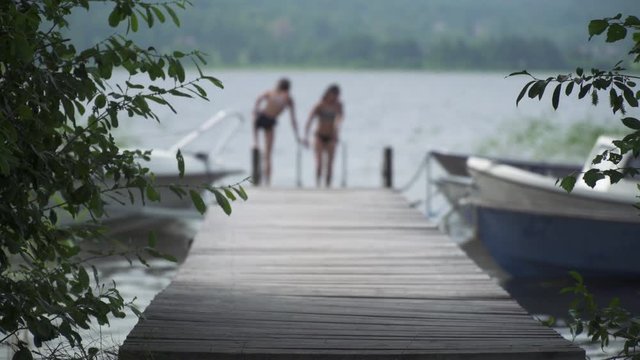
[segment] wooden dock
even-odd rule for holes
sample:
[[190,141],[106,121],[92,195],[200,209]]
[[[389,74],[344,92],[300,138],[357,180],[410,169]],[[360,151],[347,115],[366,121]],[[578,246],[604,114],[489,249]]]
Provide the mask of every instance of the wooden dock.
[[584,359],[584,351],[532,318],[450,240],[427,222],[419,212],[410,208],[400,196],[385,190],[338,190],[332,191],[251,189],[249,202],[236,205],[231,218],[216,209],[208,214],[188,256],[172,283],[154,299],[119,351],[121,359],[391,359]]

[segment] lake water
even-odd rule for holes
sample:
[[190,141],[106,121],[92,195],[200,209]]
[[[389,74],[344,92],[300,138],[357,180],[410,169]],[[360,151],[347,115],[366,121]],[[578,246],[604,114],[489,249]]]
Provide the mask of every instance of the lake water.
[[[342,98],[345,105],[345,122],[340,136],[346,146],[347,172],[343,174],[340,159],[336,163],[335,185],[344,177],[349,187],[378,187],[381,183],[381,160],[383,146],[393,146],[395,153],[395,177],[397,185],[401,185],[412,176],[427,151],[434,149],[462,152],[474,152],[489,140],[504,137],[532,118],[548,118],[561,127],[586,119],[602,124],[619,122],[605,106],[592,107],[588,101],[563,98],[559,110],[554,112],[547,97],[542,102],[525,100],[516,108],[515,99],[526,78],[505,78],[506,73],[442,73],[391,71],[277,71],[219,70],[211,69],[209,73],[223,81],[226,89],[220,90],[209,86],[205,87],[210,94],[211,102],[177,99],[172,102],[179,115],[174,115],[168,109],[158,108],[161,123],[140,119],[123,119],[118,133],[121,144],[146,148],[166,148],[221,109],[232,109],[241,112],[247,121],[218,161],[225,166],[249,171],[251,143],[251,113],[256,96],[274,85],[281,76],[291,78],[299,127],[303,129],[310,109],[330,83],[338,83],[342,89]],[[139,297],[137,302],[142,308],[168,284],[176,269],[175,265],[159,262],[149,270],[139,266],[130,267],[126,261],[110,261],[99,264],[104,279],[115,279],[125,297]],[[274,153],[273,186],[292,187],[296,185],[296,146],[287,113],[279,118]],[[557,298],[558,283],[521,284],[510,282],[505,285],[522,304],[535,314],[555,314],[566,306],[566,301],[560,300],[551,308],[549,299]],[[171,223],[163,222],[164,228],[161,235],[168,249],[181,248],[197,232],[198,220],[178,219]],[[103,336],[112,344],[120,343],[137,320],[131,316],[123,320],[115,320],[110,328],[102,328]],[[146,229],[159,227],[157,222],[141,220],[138,229],[123,231],[119,235],[133,240],[146,239]],[[305,149],[302,160],[303,186],[314,185],[312,153]],[[193,143],[187,151],[206,151],[215,141],[215,132]],[[411,202],[424,197],[424,179],[420,181],[405,194]],[[622,290],[637,299],[637,284],[623,284],[606,288],[612,293]],[[499,156],[517,158],[528,157],[530,152],[525,148],[513,147]],[[224,180],[226,184],[244,178],[247,174]],[[591,347],[589,352],[596,358],[600,356],[597,347]],[[563,335],[570,336],[566,328],[559,328]],[[125,80],[125,74],[116,74],[116,79]],[[558,154],[557,159],[562,159],[564,154]]]
[[[226,89],[220,90],[211,86],[206,87],[210,94],[211,102],[182,100],[173,101],[179,115],[172,114],[167,108],[158,109],[162,122],[158,127],[150,121],[136,120],[121,122],[126,141],[150,148],[168,146],[180,136],[221,109],[232,109],[243,113],[247,122],[221,159],[228,166],[248,169],[250,163],[251,129],[251,113],[256,96],[273,86],[280,77],[286,76],[291,79],[299,128],[303,128],[310,110],[329,83],[338,83],[342,89],[342,97],[345,107],[345,120],[341,137],[347,148],[348,169],[346,174],[348,186],[379,186],[382,150],[384,146],[393,146],[395,153],[397,182],[401,183],[409,177],[426,151],[433,149],[472,152],[490,139],[503,136],[511,127],[518,127],[531,118],[549,118],[565,127],[577,120],[590,119],[602,123],[619,123],[605,106],[592,107],[588,102],[563,97],[559,111],[554,112],[548,99],[541,101],[523,101],[519,107],[515,107],[515,99],[526,78],[505,78],[503,73],[448,73],[372,71],[217,71],[213,69],[209,72],[223,81]],[[293,186],[296,182],[296,146],[287,113],[280,117],[276,132],[273,186]],[[313,186],[313,153],[308,150],[303,153],[303,185]],[[211,143],[212,135],[192,144],[192,150],[206,150]],[[519,158],[527,155],[527,149],[512,148],[502,156]],[[343,177],[339,160],[336,167],[337,183]]]

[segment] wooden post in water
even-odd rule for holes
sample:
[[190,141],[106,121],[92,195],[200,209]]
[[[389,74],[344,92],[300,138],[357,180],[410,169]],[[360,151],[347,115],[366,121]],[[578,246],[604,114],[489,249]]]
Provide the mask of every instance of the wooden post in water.
[[253,184],[257,186],[260,185],[261,179],[261,154],[259,148],[255,147],[252,150],[252,180]]
[[388,188],[393,188],[393,149],[390,147],[385,147],[383,153],[382,175],[383,187]]

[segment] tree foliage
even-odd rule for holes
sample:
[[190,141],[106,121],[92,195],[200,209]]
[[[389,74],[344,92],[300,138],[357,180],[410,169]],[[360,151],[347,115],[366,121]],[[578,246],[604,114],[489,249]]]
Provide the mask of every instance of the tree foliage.
[[[593,165],[607,160],[616,165],[620,164],[624,155],[629,153],[636,158],[640,155],[640,120],[633,116],[628,116],[628,110],[639,107],[640,92],[637,87],[638,76],[626,73],[621,60],[609,70],[592,69],[588,72],[578,67],[575,72],[542,79],[533,76],[526,70],[510,74],[510,76],[523,75],[533,78],[522,89],[516,100],[516,105],[525,97],[541,100],[547,88],[552,88],[551,102],[554,109],[558,108],[562,96],[576,95],[580,99],[590,99],[593,105],[598,104],[604,93],[613,114],[620,114],[622,123],[630,130],[629,134],[613,142],[615,149],[605,150],[593,159]],[[577,272],[570,272],[576,284],[562,291],[576,296],[569,313],[571,332],[575,336],[585,333],[593,342],[599,342],[602,348],[608,346],[611,338],[624,339],[623,349],[610,359],[640,359],[640,319],[621,307],[619,299],[615,298],[605,307],[600,307],[592,294],[587,288],[582,277]],[[632,14],[624,18],[621,13],[615,16],[591,21],[588,26],[589,40],[595,36],[605,36],[607,44],[617,42],[631,36],[632,43],[629,53],[633,63],[640,63],[640,19]],[[578,175],[574,174],[567,176],[560,181],[560,186],[569,192],[573,190],[578,176],[582,176],[584,182],[593,188],[598,181],[608,178],[613,184],[628,176],[638,175],[640,169],[629,167],[619,167],[614,169],[602,170],[595,168]]]
[[620,298],[613,298],[608,305],[603,307],[598,304],[593,293],[589,291],[581,275],[576,272],[569,273],[574,281],[573,285],[563,289],[561,293],[569,293],[575,296],[569,310],[570,330],[574,337],[584,333],[594,342],[598,342],[603,349],[609,345],[612,338],[622,339],[624,343],[622,348],[617,355],[611,357],[610,359],[640,359],[640,353],[640,317],[635,316],[621,306]]
[[[516,105],[525,97],[541,100],[547,89],[552,87],[551,102],[554,109],[558,109],[562,96],[576,95],[578,99],[589,98],[593,105],[597,105],[602,97],[606,98],[614,114],[621,114],[621,121],[632,132],[621,139],[614,141],[614,145],[618,151],[608,150],[597,156],[593,160],[593,164],[609,161],[616,165],[622,161],[624,154],[631,153],[633,157],[638,157],[640,153],[640,120],[633,116],[626,116],[629,108],[638,108],[640,96],[640,91],[636,90],[639,77],[631,74],[624,73],[625,69],[621,65],[624,61],[619,61],[611,69],[606,71],[595,68],[588,71],[578,67],[574,73],[562,74],[544,79],[537,78],[525,70],[513,73],[508,76],[524,75],[532,78],[521,90],[516,100]],[[634,63],[640,62],[640,19],[635,16],[627,16],[623,21],[621,13],[613,17],[595,20],[591,21],[588,28],[590,38],[606,34],[606,41],[610,43],[621,41],[631,34],[633,44],[629,53],[633,58]],[[598,181],[607,178],[614,184],[628,176],[634,176],[639,173],[638,169],[631,167],[619,167],[614,169],[602,170],[594,168],[581,175],[586,183],[593,188]],[[576,175],[570,175],[561,180],[560,185],[567,191],[571,191],[576,183]]]
[[[71,11],[90,10],[89,0],[0,0],[0,336],[2,342],[12,340],[20,330],[29,330],[37,347],[52,339],[65,339],[72,346],[83,347],[79,329],[87,329],[93,324],[109,324],[108,316],[123,317],[125,307],[136,308],[122,298],[115,286],[100,283],[96,269],[87,269],[79,257],[81,240],[99,236],[102,230],[96,226],[107,213],[109,206],[140,201],[159,201],[153,174],[143,163],[152,156],[150,151],[120,149],[111,133],[125,117],[159,120],[153,106],[166,106],[173,110],[169,99],[176,97],[207,99],[207,92],[198,82],[205,81],[222,88],[220,80],[200,72],[196,79],[186,79],[183,62],[187,61],[199,69],[206,61],[199,51],[162,54],[152,47],[141,47],[127,38],[127,34],[168,21],[180,25],[176,11],[189,4],[185,0],[151,3],[140,0],[110,0],[109,26],[125,31],[124,35],[115,34],[86,49],[76,49],[64,35]],[[224,212],[231,213],[230,200],[247,197],[243,188],[237,184],[226,188],[211,188]],[[170,186],[177,196],[190,196],[201,213],[207,209],[197,189]],[[24,342],[17,342],[14,359],[31,359],[33,354]],[[122,85],[108,81],[116,69],[128,72],[129,78]],[[138,81],[142,76],[152,80],[170,80],[170,85],[143,85]],[[182,176],[185,170],[182,154],[177,153],[178,170]],[[153,249],[151,236],[148,254],[163,256]],[[89,223],[80,223],[81,214],[88,214]],[[96,348],[83,352],[90,357],[96,356]]]

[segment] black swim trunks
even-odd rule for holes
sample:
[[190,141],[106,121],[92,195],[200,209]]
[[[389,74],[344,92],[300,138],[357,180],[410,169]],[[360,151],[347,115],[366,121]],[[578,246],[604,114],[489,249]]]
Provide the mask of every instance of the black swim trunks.
[[276,119],[268,116],[262,113],[259,113],[257,117],[255,124],[256,129],[262,128],[266,130],[271,130],[276,124]]

